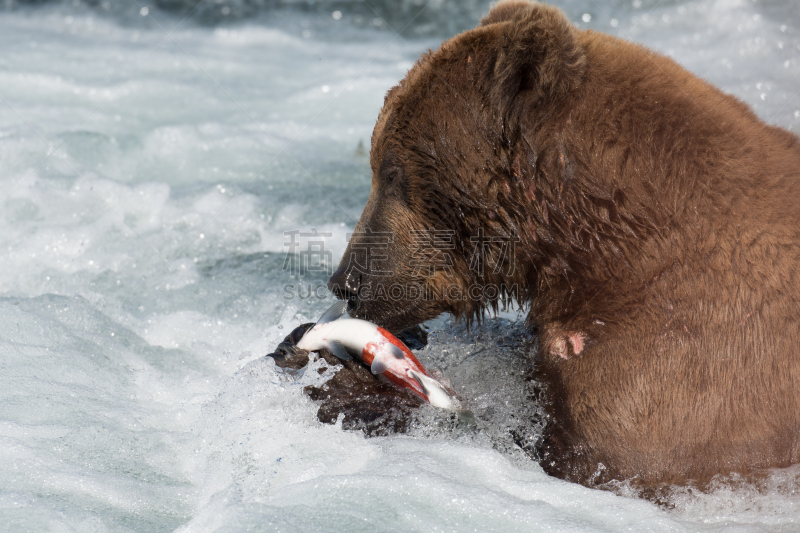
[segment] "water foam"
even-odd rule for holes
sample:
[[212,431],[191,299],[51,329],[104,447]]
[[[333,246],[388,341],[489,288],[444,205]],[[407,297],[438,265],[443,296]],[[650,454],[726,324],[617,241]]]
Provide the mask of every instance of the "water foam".
[[[528,455],[538,437],[541,413],[523,409],[537,393],[527,376],[530,339],[511,313],[469,332],[444,320],[432,323],[431,345],[417,354],[424,364],[441,372],[475,412],[477,427],[466,427],[428,406],[419,412],[410,436],[372,439],[319,423],[302,387],[324,381],[333,371],[317,360],[302,372],[285,373],[264,357],[295,325],[315,319],[329,304],[307,293],[286,300],[285,283],[325,284],[324,271],[291,277],[285,270],[286,231],[315,229],[332,235],[325,243],[335,264],[369,193],[370,173],[364,150],[385,91],[400,79],[421,51],[436,42],[397,39],[387,30],[363,33],[352,26],[331,41],[315,37],[300,15],[288,13],[287,26],[250,24],[210,27],[134,24],[60,4],[0,15],[0,97],[0,242],[5,266],[0,277],[0,529],[20,531],[397,530],[716,531],[790,529],[798,521],[796,468],[776,471],[756,485],[721,479],[710,493],[676,492],[671,511],[619,492],[591,490],[546,477]],[[621,2],[603,7],[577,0],[564,4],[576,23],[644,41],[749,102],[763,118],[796,130],[800,122],[797,88],[800,27],[792,3],[713,0],[698,2]]]

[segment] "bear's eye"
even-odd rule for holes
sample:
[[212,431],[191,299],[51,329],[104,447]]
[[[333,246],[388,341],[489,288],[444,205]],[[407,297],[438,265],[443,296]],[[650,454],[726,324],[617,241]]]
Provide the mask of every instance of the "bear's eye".
[[402,177],[402,169],[399,165],[395,164],[394,159],[391,154],[387,154],[382,161],[379,171],[379,176],[382,181],[387,184],[397,181]]
[[393,167],[388,169],[384,172],[382,172],[383,179],[387,184],[396,181],[398,181],[402,174],[401,169],[397,167]]

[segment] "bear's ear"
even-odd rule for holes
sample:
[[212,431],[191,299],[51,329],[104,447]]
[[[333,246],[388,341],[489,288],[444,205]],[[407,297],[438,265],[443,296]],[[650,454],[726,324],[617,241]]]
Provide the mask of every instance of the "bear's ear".
[[481,19],[479,26],[484,26],[495,23],[507,21],[513,18],[517,12],[526,10],[531,7],[531,3],[523,0],[508,0],[506,1],[502,1],[494,5],[488,14]]
[[583,50],[578,44],[573,26],[564,14],[556,8],[547,5],[516,0],[497,4],[481,21],[481,29],[492,33],[497,44],[492,73],[488,89],[491,102],[504,114],[515,104],[518,97],[525,96],[527,101],[539,104],[557,102],[580,84],[584,74],[586,58]]

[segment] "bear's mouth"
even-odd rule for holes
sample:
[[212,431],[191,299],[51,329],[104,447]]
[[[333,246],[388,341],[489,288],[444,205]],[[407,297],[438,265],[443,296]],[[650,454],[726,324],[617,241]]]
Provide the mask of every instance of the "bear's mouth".
[[361,305],[361,301],[358,293],[358,289],[361,285],[361,275],[359,275],[356,290],[352,290],[348,288],[344,288],[333,292],[338,299],[347,301],[347,313],[352,316]]
[[359,301],[358,292],[362,282],[362,276],[359,272],[357,278],[350,272],[344,271],[340,268],[331,277],[327,284],[329,289],[337,299],[344,300],[348,302],[347,308],[348,314],[352,315],[355,310],[359,307]]
[[422,309],[424,306],[421,301],[402,297],[398,298],[390,298],[385,294],[381,297],[375,297],[375,286],[384,282],[380,279],[365,278],[361,272],[348,271],[341,268],[331,276],[327,286],[337,299],[347,301],[347,312],[350,317],[372,322],[395,334],[407,329],[417,326],[429,318]]
[[348,302],[348,311],[351,317],[366,320],[374,323],[386,329],[396,335],[403,330],[415,327],[424,322],[417,319],[414,315],[415,308],[411,307],[401,310],[390,310],[381,305],[378,309],[371,310],[366,308],[363,303],[359,303],[357,307],[351,310]]

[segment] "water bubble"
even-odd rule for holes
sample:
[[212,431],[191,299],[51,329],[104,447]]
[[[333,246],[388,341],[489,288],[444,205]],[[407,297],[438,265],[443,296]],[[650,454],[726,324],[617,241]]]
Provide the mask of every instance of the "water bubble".
[[383,25],[383,20],[379,18],[375,18],[371,21],[374,26],[379,27]]
[[610,24],[611,26],[615,28],[618,27],[619,23],[618,19],[611,19]]
[[642,1],[640,0],[632,0],[632,6],[637,9],[641,7],[642,5]]
[[342,17],[342,12],[338,10],[332,13],[332,18],[335,20],[340,20]]
[[587,13],[585,13],[581,16],[581,20],[585,23],[589,23],[592,19],[592,18],[591,14]]
[[796,110],[794,113],[795,120],[796,119],[800,119],[800,110]]
[[220,11],[223,16],[225,16],[229,15],[231,11],[229,6],[223,6]]
[[323,93],[328,93],[330,91],[330,87],[327,85],[323,85],[321,89]]
[[141,8],[139,12],[141,16],[146,17],[149,13],[149,8],[146,6],[145,6]]

